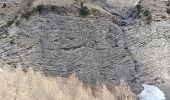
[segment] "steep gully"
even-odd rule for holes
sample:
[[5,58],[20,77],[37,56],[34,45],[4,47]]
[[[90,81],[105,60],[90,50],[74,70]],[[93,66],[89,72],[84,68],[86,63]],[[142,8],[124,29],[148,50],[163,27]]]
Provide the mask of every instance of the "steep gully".
[[[113,23],[117,24],[119,26],[120,26],[121,29],[123,34],[127,34],[126,33],[124,30],[124,28],[130,25],[131,25],[135,24],[138,18],[139,18],[140,12],[140,8],[137,6],[140,5],[140,1],[135,7],[128,8],[130,9],[126,12],[124,13],[126,14],[120,14],[116,12],[113,12],[106,9],[108,8],[104,8],[105,10],[109,12],[114,16],[118,17],[120,21],[116,22]],[[138,75],[138,77],[134,76],[138,73],[139,73],[139,68],[140,64],[139,63],[135,58],[132,53],[129,49],[127,45],[126,47],[126,42],[125,45],[124,49],[131,54],[131,57],[135,66],[134,65],[135,69],[134,67],[135,72],[133,76],[131,77],[133,77],[131,81],[131,83],[135,84],[141,84],[139,83],[138,83],[139,77]],[[135,91],[136,94],[140,93],[140,89],[142,89],[141,87],[139,90]],[[135,88],[134,86],[130,86],[134,88]],[[139,87],[135,87],[137,88],[139,88]]]

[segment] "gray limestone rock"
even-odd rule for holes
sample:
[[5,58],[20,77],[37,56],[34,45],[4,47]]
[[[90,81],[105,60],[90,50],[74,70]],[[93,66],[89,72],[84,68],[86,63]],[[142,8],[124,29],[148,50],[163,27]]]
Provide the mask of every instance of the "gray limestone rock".
[[[19,26],[12,25],[11,27],[4,27],[4,25],[9,19],[7,18],[14,18],[16,11],[12,10],[13,15],[0,15],[0,64],[5,63],[10,65],[16,67],[18,64],[24,68],[31,66],[36,70],[42,70],[45,74],[54,76],[58,75],[66,77],[74,73],[85,83],[94,86],[97,81],[102,82],[117,84],[122,80],[126,80],[136,93],[140,92],[141,87],[140,83],[156,84],[166,82],[169,78],[169,40],[170,27],[169,22],[169,18],[165,11],[165,7],[159,6],[162,4],[157,0],[154,4],[161,7],[161,8],[157,10],[152,5],[154,1],[148,2],[145,0],[142,1],[142,6],[149,9],[152,13],[151,23],[147,24],[144,16],[137,11],[136,4],[137,0],[100,0],[98,1],[91,0],[87,1],[99,5],[107,11],[114,15],[105,15],[101,13],[89,15],[85,17],[79,16],[78,12],[78,8],[74,7],[77,4],[67,7],[58,7],[56,11],[49,11],[49,8],[40,14],[35,12],[28,21],[21,17]],[[27,3],[21,0],[19,9],[21,10]],[[149,4],[149,7],[146,5]]]

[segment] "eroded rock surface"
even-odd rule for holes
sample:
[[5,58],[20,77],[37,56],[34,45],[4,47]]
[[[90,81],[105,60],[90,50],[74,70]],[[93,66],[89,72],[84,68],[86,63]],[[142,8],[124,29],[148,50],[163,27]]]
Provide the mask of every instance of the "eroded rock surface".
[[[104,17],[102,18],[96,18],[95,16],[91,16],[87,18],[83,18],[78,16],[68,16],[54,15],[50,16],[43,15],[39,15],[32,17],[29,21],[23,20],[20,25],[19,28],[20,31],[15,35],[17,36],[12,36],[13,42],[11,45],[12,40],[2,37],[1,41],[2,45],[5,45],[3,49],[1,45],[3,52],[1,58],[5,62],[14,64],[20,62],[21,65],[25,66],[29,66],[31,65],[42,70],[46,73],[52,75],[58,75],[58,74],[67,76],[74,72],[78,75],[80,79],[87,83],[94,84],[97,80],[101,81],[105,80],[117,83],[119,79],[124,79],[128,81],[134,80],[135,66],[131,54],[125,49],[123,33],[121,29],[109,19]],[[9,48],[10,49],[4,49]]]
[[[120,0],[104,0],[96,1],[90,0],[85,4],[92,4],[94,8],[98,8],[99,12],[95,12],[88,16],[83,17],[78,14],[79,5],[74,2],[69,2],[69,5],[57,6],[56,10],[52,11],[48,9],[40,13],[36,12],[27,20],[21,17],[19,25],[14,24],[9,27],[2,25],[0,28],[0,61],[1,65],[6,64],[16,67],[18,64],[24,68],[31,66],[42,71],[48,75],[54,75],[68,76],[71,74],[76,73],[79,78],[86,83],[93,85],[98,81],[113,83],[118,84],[120,80],[124,80],[129,83],[136,93],[140,90],[140,83],[147,83],[149,84],[162,83],[169,79],[169,35],[170,29],[169,20],[169,16],[166,12],[166,7],[162,6],[166,3],[159,0],[147,2],[147,0],[143,0],[141,3],[143,10],[148,9],[152,15],[151,23],[147,23],[144,15],[143,17],[143,12],[139,13],[139,9],[137,9],[136,4],[137,0]],[[38,0],[36,0],[30,3],[36,6]],[[9,15],[2,15],[4,19],[9,20],[5,16]],[[14,15],[9,17],[13,18],[16,13],[13,11]],[[23,12],[21,8],[24,6],[20,6],[19,10]],[[23,2],[21,2],[22,5],[27,5]],[[160,10],[155,8],[160,7]],[[94,4],[99,5],[96,7]],[[61,3],[63,4],[65,0]],[[102,11],[99,10],[102,8]]]
[[[144,0],[141,5],[145,8],[143,9],[148,9],[151,11],[152,17],[152,21],[150,24],[146,24],[146,21],[144,21],[144,16],[140,19],[138,19],[136,24],[131,25],[124,28],[126,30],[124,30],[126,34],[125,39],[126,37],[126,43],[129,48],[129,49],[132,54],[136,58],[138,62],[141,67],[139,67],[139,71],[143,77],[142,76],[142,80],[148,81],[146,83],[154,84],[157,83],[161,83],[166,81],[169,80],[169,63],[170,59],[169,54],[169,43],[170,23],[169,16],[166,12],[166,1],[157,0],[151,1]],[[142,74],[145,73],[147,74]]]

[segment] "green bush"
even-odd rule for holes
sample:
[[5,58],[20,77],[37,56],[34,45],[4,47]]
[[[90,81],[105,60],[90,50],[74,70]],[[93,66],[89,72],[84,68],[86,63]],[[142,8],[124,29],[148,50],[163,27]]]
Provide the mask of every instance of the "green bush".
[[166,12],[169,14],[170,14],[170,8],[167,8]]
[[5,4],[7,3],[3,3],[2,8],[6,8],[7,5]]
[[150,24],[152,21],[152,16],[150,15],[146,17],[147,23],[148,24]]
[[90,14],[88,8],[87,7],[82,4],[84,3],[81,3],[81,6],[79,14],[83,16],[86,16]]
[[15,24],[17,25],[15,26],[19,26],[20,22],[20,20],[17,20]]
[[167,1],[166,4],[169,8],[170,5],[170,1]]
[[7,22],[7,26],[10,27],[15,21],[15,19],[13,19]]
[[4,16],[6,14],[4,13],[0,13],[0,15]]
[[12,39],[9,41],[11,45],[15,44],[14,39]]
[[148,10],[144,10],[143,14],[146,18],[147,24],[150,24],[152,21],[152,15],[150,11]]
[[25,12],[21,14],[21,18],[25,18],[27,21],[31,16],[31,14],[32,16],[35,11],[34,9],[31,10],[25,11]]
[[151,14],[152,13],[148,10],[144,10],[144,14],[143,12],[144,16],[150,16]]
[[43,5],[39,5],[35,8],[37,9],[35,10],[41,14],[43,10],[44,6]]
[[139,4],[136,6],[139,12],[143,11],[142,10],[142,6]]
[[15,24],[15,21],[18,17],[16,14],[15,17],[7,22],[7,26],[10,27],[14,22]]
[[55,5],[52,5],[51,8],[52,11],[55,11],[56,7]]

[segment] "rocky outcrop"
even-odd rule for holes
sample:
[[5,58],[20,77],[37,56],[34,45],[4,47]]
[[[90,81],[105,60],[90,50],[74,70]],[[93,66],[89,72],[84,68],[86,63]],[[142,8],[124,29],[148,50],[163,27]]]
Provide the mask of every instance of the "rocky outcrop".
[[[13,24],[9,27],[2,25],[0,29],[0,63],[3,64],[7,63],[15,68],[18,64],[24,68],[31,66],[43,72],[48,75],[59,75],[67,77],[71,74],[76,73],[79,78],[85,83],[89,84],[92,86],[98,81],[107,83],[118,84],[120,80],[124,80],[129,83],[136,93],[140,91],[140,83],[146,83],[153,84],[166,82],[165,80],[169,79],[169,31],[169,16],[166,12],[166,7],[162,6],[165,2],[158,0],[154,2],[152,1],[142,0],[141,5],[142,9],[140,14],[139,9],[136,5],[137,0],[136,1],[130,0],[126,1],[108,0],[103,0],[95,1],[91,0],[86,1],[86,5],[91,4],[93,9],[97,9],[92,12],[90,16],[83,17],[78,14],[79,5],[75,2],[68,2],[70,3],[65,5],[64,0],[60,3],[63,5],[57,5],[55,10],[43,9],[43,13],[34,12],[31,17],[27,20],[23,18],[20,18],[20,13],[12,11],[15,14],[10,18],[14,18],[14,15],[18,15],[20,22],[17,26]],[[24,12],[22,8],[26,9],[30,7],[34,7],[41,2],[38,0],[33,1],[35,2],[28,2],[33,5],[27,5],[29,3],[21,2],[22,5],[26,5],[28,6],[20,6],[19,11]],[[143,13],[147,9],[151,12],[152,18],[150,23],[146,22],[147,20]],[[8,22],[7,15],[0,15]],[[45,5],[50,5],[47,3],[42,3]],[[155,10],[158,6],[160,9]]]
[[[15,67],[18,64],[24,68],[29,66],[33,66],[36,69],[42,70],[45,74],[50,75],[55,75],[68,76],[73,73],[76,73],[79,78],[85,83],[89,84],[93,86],[97,81],[118,84],[120,80],[124,80],[128,82],[133,86],[136,87],[137,78],[135,78],[135,65],[133,57],[125,45],[124,33],[120,27],[112,22],[112,17],[107,16],[104,14],[91,15],[84,17],[80,16],[74,12],[67,12],[74,8],[61,7],[57,7],[62,10],[62,12],[54,11],[44,11],[41,14],[37,13],[33,14],[29,20],[21,19],[19,26],[11,26],[10,28],[6,29],[8,34],[1,32],[1,50],[2,50],[0,58],[2,63],[6,63],[11,65]],[[138,90],[138,88],[135,89]]]
[[169,80],[169,33],[170,31],[169,16],[166,12],[166,1],[157,0],[155,1],[150,1],[144,0],[141,5],[142,5],[144,9],[142,10],[146,10],[146,9],[150,10],[152,17],[152,22],[149,24],[146,23],[146,19],[143,17],[139,18],[136,23],[130,26],[125,27],[124,30],[125,32],[126,44],[129,48],[129,49],[132,54],[136,58],[138,62],[141,67],[139,67],[139,72],[140,72],[142,76],[140,77],[144,82],[152,84],[165,82]]
[[133,57],[131,55],[126,49],[124,45],[124,39],[122,30],[116,24],[112,23],[111,19],[104,17],[88,16],[90,17],[83,18],[79,16],[71,15],[59,15],[52,13],[54,14],[45,14],[33,16],[29,21],[22,20],[18,28],[19,31],[16,32],[16,34],[12,35],[11,40],[7,36],[6,38],[1,36],[2,40],[1,41],[2,45],[0,46],[3,51],[1,54],[1,58],[4,62],[9,63],[14,65],[19,62],[21,66],[26,67],[31,65],[38,69],[43,70],[46,74],[51,75],[58,75],[67,76],[75,72],[81,80],[91,85],[98,81],[104,81],[108,82],[119,83],[119,79],[124,79],[130,83],[134,81],[135,65],[133,61]]

